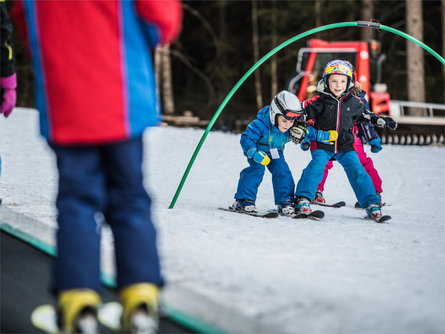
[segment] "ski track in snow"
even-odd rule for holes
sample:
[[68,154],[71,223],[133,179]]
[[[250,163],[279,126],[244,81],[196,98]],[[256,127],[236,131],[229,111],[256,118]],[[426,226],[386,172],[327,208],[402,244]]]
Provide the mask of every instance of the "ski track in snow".
[[[174,209],[167,209],[204,130],[161,127],[148,130],[145,135],[146,147],[144,169],[146,173],[146,185],[153,199],[153,217],[159,233],[159,244],[164,274],[171,289],[182,288],[195,292],[210,302],[249,320],[257,332],[267,332],[267,328],[284,333],[445,333],[445,203],[443,195],[445,160],[445,147],[395,146],[388,145],[378,154],[369,153],[383,180],[383,199],[387,204],[382,212],[394,218],[386,224],[377,224],[364,218],[366,212],[352,208],[356,200],[342,167],[336,162],[326,183],[324,195],[330,203],[345,200],[348,206],[339,209],[317,207],[327,214],[322,221],[294,220],[284,217],[264,219],[217,210],[217,207],[232,205],[240,171],[248,165],[239,144],[240,135],[210,132],[191,170]],[[7,120],[0,118],[0,152],[2,159],[2,176],[0,180],[0,195],[4,206],[38,220],[54,229],[56,213],[53,205],[57,184],[54,155],[38,133],[38,119],[35,110],[17,108]],[[311,155],[289,142],[285,154],[296,183]],[[274,209],[271,174],[267,170],[255,204],[262,210]],[[227,330],[241,332],[246,329],[213,312],[210,306],[200,317]],[[103,236],[103,271],[113,273],[111,232],[105,230]],[[49,243],[54,243],[53,235],[43,234],[38,226],[20,226],[15,226]],[[196,313],[193,305],[187,305],[186,312]]]

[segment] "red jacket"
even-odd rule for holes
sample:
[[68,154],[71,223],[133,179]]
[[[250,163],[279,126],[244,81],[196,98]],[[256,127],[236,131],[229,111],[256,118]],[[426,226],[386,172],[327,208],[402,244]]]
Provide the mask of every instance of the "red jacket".
[[20,33],[27,41],[30,48],[35,75],[36,91],[36,106],[40,113],[41,134],[56,144],[93,144],[117,141],[142,135],[144,128],[158,123],[158,101],[150,49],[161,43],[171,43],[177,36],[181,28],[182,10],[179,0],[145,1],[111,1],[91,0],[67,1],[20,1],[16,3],[11,15],[18,24]]

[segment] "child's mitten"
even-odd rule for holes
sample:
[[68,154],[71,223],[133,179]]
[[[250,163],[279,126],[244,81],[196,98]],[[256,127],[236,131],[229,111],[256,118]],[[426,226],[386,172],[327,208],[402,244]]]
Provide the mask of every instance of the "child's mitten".
[[377,153],[382,150],[381,140],[380,138],[376,138],[368,143],[371,147],[371,152],[373,153]]
[[398,124],[397,123],[393,118],[389,117],[379,117],[376,123],[377,126],[382,127],[390,128],[390,129],[394,130],[396,129]]
[[332,130],[326,131],[318,130],[317,133],[317,141],[320,142],[327,144],[333,145],[334,143],[338,138],[338,133],[336,130]]
[[268,155],[264,152],[263,151],[259,151],[255,148],[251,148],[247,153],[247,156],[252,159],[256,162],[266,166],[270,163],[270,159]]
[[307,130],[306,125],[303,123],[298,123],[297,125],[290,128],[289,131],[290,136],[293,143],[298,144],[302,142],[306,136]]

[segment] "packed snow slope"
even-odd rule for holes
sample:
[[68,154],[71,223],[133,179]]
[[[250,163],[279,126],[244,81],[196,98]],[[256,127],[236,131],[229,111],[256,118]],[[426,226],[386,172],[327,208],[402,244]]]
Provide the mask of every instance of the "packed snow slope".
[[[158,229],[163,271],[169,284],[164,297],[169,305],[185,311],[230,332],[283,333],[445,333],[445,202],[444,198],[445,172],[445,147],[385,146],[380,153],[371,155],[383,181],[385,207],[382,212],[394,218],[386,224],[378,224],[364,218],[364,211],[352,208],[356,200],[341,166],[337,162],[329,175],[324,195],[329,202],[346,201],[347,206],[339,209],[323,208],[326,215],[322,221],[294,220],[284,217],[269,220],[216,210],[232,204],[240,172],[247,164],[239,144],[240,135],[212,132],[207,137],[174,208],[168,208],[191,156],[204,130],[158,127],[146,132],[145,170],[147,187],[154,200],[154,219]],[[0,181],[0,195],[3,199],[2,206],[39,220],[45,228],[10,222],[14,226],[54,244],[53,235],[41,232],[56,228],[53,204],[57,182],[54,156],[38,133],[38,117],[34,110],[16,109],[7,120],[0,118],[0,151],[2,158],[2,175]],[[310,159],[310,154],[289,142],[285,154],[296,182]],[[274,207],[270,173],[266,172],[256,204],[263,211]],[[109,232],[104,230],[104,271],[112,271],[113,264],[110,258],[112,239]]]

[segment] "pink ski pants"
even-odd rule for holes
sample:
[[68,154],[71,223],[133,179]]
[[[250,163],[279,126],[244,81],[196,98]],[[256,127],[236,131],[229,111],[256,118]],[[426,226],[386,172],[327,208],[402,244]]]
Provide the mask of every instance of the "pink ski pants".
[[[359,137],[355,136],[354,148],[359,158],[360,162],[370,176],[373,184],[377,193],[383,193],[382,186],[382,181],[378,173],[373,164],[372,159],[367,156],[362,143]],[[324,187],[329,171],[333,166],[333,162],[329,161],[326,166],[323,178],[317,188],[319,190],[322,192],[324,191]]]

